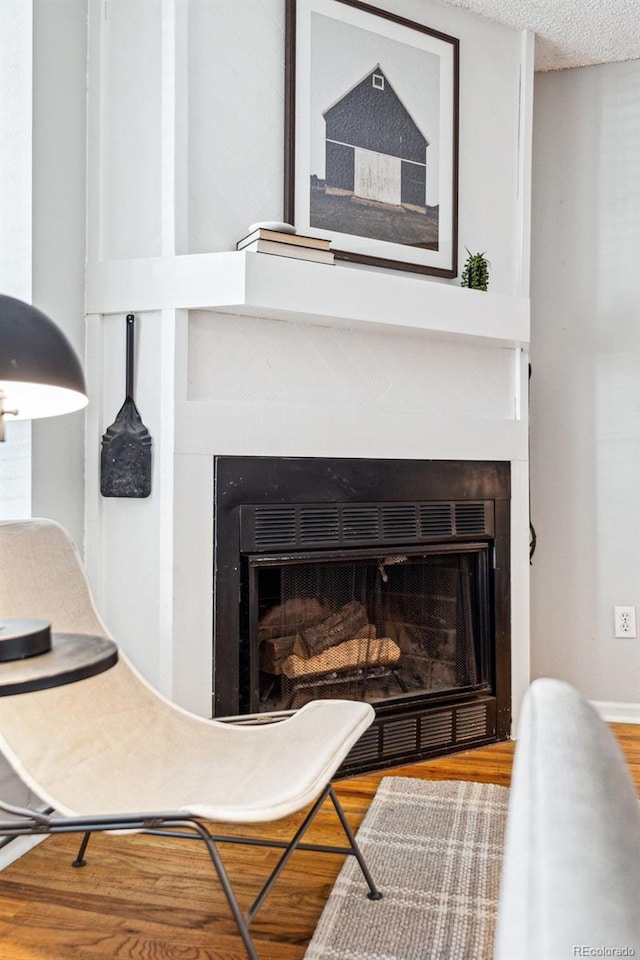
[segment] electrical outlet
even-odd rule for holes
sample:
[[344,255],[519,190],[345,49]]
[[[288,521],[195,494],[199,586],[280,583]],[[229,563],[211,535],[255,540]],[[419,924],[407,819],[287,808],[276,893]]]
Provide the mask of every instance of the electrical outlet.
[[635,606],[614,606],[615,638],[636,638],[636,627]]

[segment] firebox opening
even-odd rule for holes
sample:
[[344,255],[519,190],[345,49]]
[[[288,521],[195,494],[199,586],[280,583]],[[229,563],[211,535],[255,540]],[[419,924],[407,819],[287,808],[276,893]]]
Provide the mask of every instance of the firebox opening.
[[407,763],[508,738],[511,724],[510,649],[510,466],[508,462],[218,456],[214,462],[213,716],[228,716],[293,709],[317,698],[363,699],[374,706],[376,718],[341,766],[341,775]]
[[490,690],[489,636],[490,632],[489,571],[489,545],[473,543],[455,547],[440,546],[349,558],[321,553],[304,557],[249,557],[246,567],[249,618],[247,663],[255,665],[245,677],[250,686],[246,708],[255,711],[295,709],[312,699],[337,697],[363,700],[381,706],[395,700],[453,692]]

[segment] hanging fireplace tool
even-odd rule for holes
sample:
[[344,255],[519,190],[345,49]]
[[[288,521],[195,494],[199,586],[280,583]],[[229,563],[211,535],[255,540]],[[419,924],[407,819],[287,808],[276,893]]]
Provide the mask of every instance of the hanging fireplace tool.
[[101,464],[101,493],[103,497],[147,498],[151,491],[151,454],[152,438],[142,420],[133,398],[134,360],[134,314],[128,314],[126,318],[126,393],[125,400],[114,421],[107,429],[102,439]]

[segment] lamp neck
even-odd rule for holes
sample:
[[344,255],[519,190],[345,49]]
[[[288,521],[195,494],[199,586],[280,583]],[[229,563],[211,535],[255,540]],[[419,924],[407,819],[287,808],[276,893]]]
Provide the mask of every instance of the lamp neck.
[[5,441],[4,419],[5,415],[10,415],[17,416],[19,410],[15,409],[6,409],[4,405],[5,397],[4,391],[0,388],[0,442]]

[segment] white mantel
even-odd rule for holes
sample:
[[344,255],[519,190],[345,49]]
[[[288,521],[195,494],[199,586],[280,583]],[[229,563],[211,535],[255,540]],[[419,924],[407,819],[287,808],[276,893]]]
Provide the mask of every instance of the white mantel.
[[87,314],[106,314],[167,309],[197,309],[307,323],[401,333],[422,333],[496,346],[529,347],[529,302],[527,298],[465,289],[416,275],[356,268],[344,264],[326,265],[303,260],[241,251],[122,261],[104,261],[88,266]]

